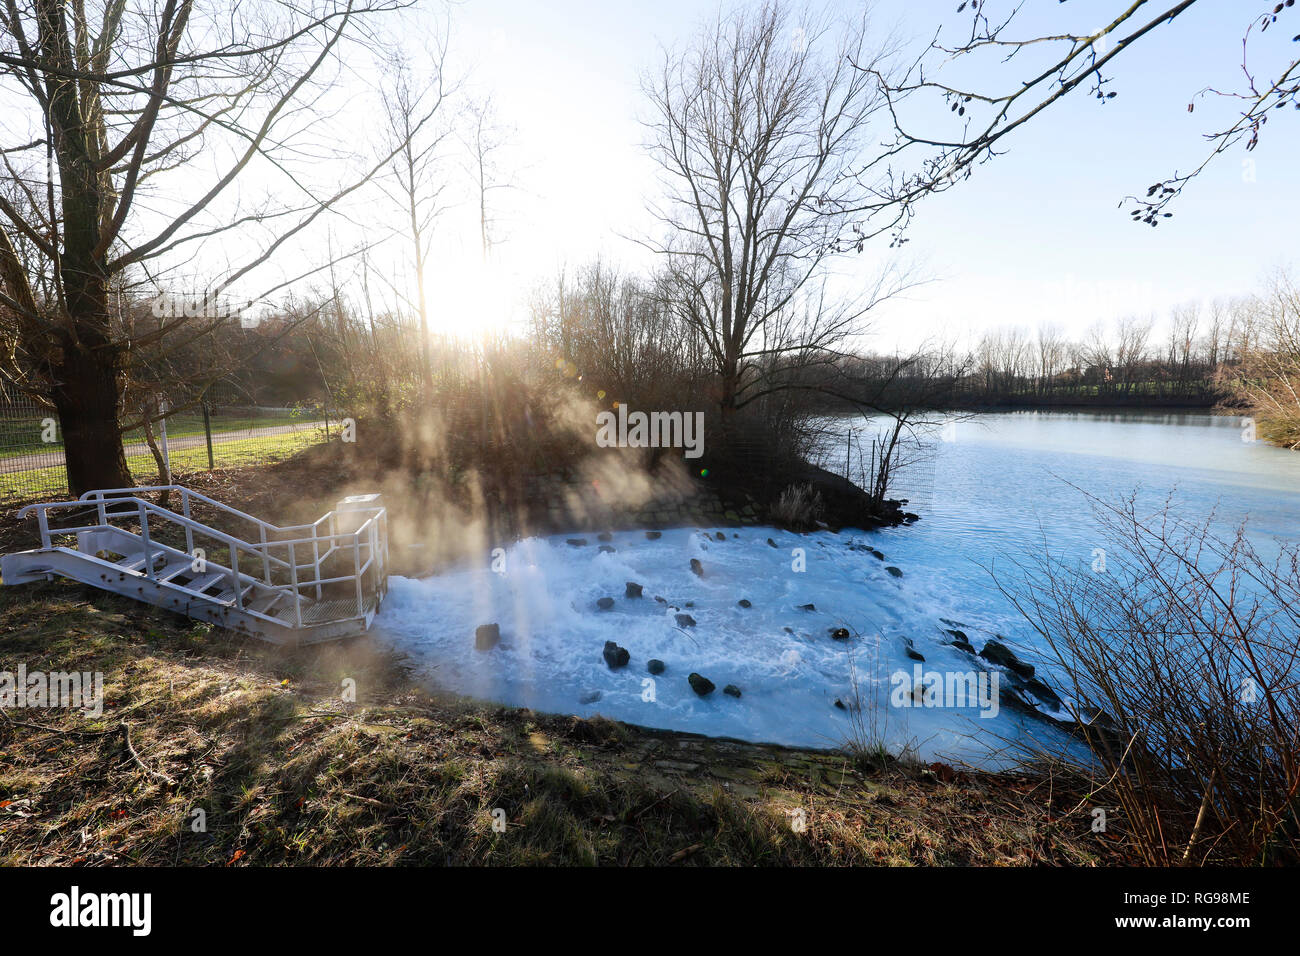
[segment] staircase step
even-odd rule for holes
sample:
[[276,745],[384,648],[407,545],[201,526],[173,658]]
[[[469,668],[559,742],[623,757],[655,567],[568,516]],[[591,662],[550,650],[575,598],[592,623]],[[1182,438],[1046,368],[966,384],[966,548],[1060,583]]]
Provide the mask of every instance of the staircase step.
[[185,572],[192,573],[192,561],[188,560],[181,560],[165,566],[157,572],[156,576],[159,581],[168,582]]
[[246,605],[248,609],[264,613],[267,613],[270,608],[278,602],[287,597],[286,592],[275,591],[256,598]]
[[205,591],[213,585],[229,577],[229,572],[224,569],[209,573],[193,580],[184,586],[188,589],[201,592]]

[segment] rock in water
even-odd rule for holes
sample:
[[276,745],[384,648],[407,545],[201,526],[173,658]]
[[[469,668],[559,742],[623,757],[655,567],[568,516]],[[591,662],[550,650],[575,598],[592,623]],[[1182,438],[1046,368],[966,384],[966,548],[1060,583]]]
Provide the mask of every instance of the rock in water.
[[748,609],[752,607],[752,603],[746,599],[741,599],[737,602],[739,607]]
[[843,627],[830,629],[830,636],[836,640],[847,640],[851,637],[849,630]]
[[1004,667],[1023,678],[1032,678],[1035,672],[1033,666],[1020,661],[1012,651],[998,641],[990,640],[986,644],[979,656],[997,665]]
[[925,662],[925,657],[921,654],[909,646],[905,651],[907,657],[912,660],[921,662]]
[[645,531],[645,537],[649,540],[656,540],[662,538],[662,533],[659,531]]
[[1041,702],[1046,704],[1057,710],[1063,709],[1063,705],[1058,695],[1047,685],[1037,678],[1030,678],[1025,681],[1024,688]]
[[679,626],[686,627],[692,627],[696,625],[696,621],[691,615],[684,613],[679,613],[675,615],[676,622]]
[[771,537],[767,539],[767,544],[773,548],[778,548],[777,544]]
[[615,553],[617,549],[613,545],[603,544],[599,546],[599,553]]
[[625,587],[625,597],[630,598],[638,598],[642,597],[643,588],[640,584],[633,582],[626,582]]
[[666,666],[662,660],[656,659],[650,659],[647,663],[647,668],[648,672],[655,675],[662,674],[664,671]]
[[610,669],[615,669],[627,665],[630,659],[630,655],[627,649],[621,647],[612,641],[607,641],[604,646],[603,653],[603,657]]
[[815,605],[816,604],[810,603],[802,605],[798,605],[798,609],[811,612],[816,610]]
[[599,701],[602,695],[601,691],[597,690],[586,692],[579,696],[579,702],[582,704],[590,704]]
[[613,535],[609,532],[603,532],[597,535],[598,541],[605,542],[613,541],[612,540]]
[[606,610],[613,608],[615,602],[613,598],[607,596],[601,598],[596,602],[599,609]]
[[475,649],[482,651],[490,649],[500,641],[500,632],[498,623],[493,623],[478,626],[475,631]]
[[735,698],[739,698],[743,695],[741,691],[735,684],[728,684],[723,689],[723,693]]
[[580,547],[588,545],[587,539],[583,538],[570,538],[565,540],[570,547]]
[[715,539],[718,541],[725,541],[726,539],[725,534],[720,531],[715,533]]
[[714,691],[715,686],[711,681],[695,672],[692,672],[688,677],[688,681],[692,689],[701,697],[706,696]]
[[887,566],[885,569],[888,573],[897,578],[901,578],[903,576],[903,572],[898,568],[894,566]]
[[690,561],[690,570],[698,576],[703,577],[704,573],[701,563],[698,559],[692,558]]

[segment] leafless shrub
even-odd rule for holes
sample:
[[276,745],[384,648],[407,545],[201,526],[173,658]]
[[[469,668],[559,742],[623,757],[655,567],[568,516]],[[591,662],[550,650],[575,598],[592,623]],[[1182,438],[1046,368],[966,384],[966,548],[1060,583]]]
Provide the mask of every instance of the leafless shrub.
[[1296,798],[1300,780],[1300,699],[1297,694],[1297,633],[1300,628],[1300,556],[1296,547],[1283,547],[1274,559],[1261,554],[1240,529],[1225,539],[1211,531],[1211,518],[1200,524],[1177,519],[1168,500],[1154,516],[1141,517],[1134,497],[1113,505],[1092,499],[1107,543],[1106,565],[1089,572],[1046,558],[1015,584],[998,583],[1043,638],[1068,680],[1078,724],[1102,777],[1097,790],[1115,795],[1134,845],[1148,864],[1274,864],[1300,861],[1300,818]]

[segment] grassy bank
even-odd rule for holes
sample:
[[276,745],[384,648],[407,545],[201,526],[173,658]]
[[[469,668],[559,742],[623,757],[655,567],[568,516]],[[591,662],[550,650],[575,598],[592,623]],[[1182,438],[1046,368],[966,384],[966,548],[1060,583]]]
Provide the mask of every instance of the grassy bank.
[[[403,667],[368,639],[292,653],[245,641],[185,619],[66,582],[0,589],[0,669],[103,671],[107,704],[100,719],[54,710],[10,710],[0,718],[0,861],[9,864],[816,864],[1100,864],[1124,860],[1121,837],[1093,834],[1074,788],[1038,774],[962,774],[945,767],[854,766],[843,754],[747,745],[432,697],[409,680]],[[348,678],[355,681],[355,703],[340,694]],[[493,830],[496,809],[504,810],[505,832]]]

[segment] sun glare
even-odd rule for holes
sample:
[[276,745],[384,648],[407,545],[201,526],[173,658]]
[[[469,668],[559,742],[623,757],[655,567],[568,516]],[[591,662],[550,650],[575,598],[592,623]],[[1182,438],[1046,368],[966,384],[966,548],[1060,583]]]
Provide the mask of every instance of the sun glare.
[[426,284],[430,330],[433,334],[455,338],[470,338],[507,332],[523,320],[524,284],[518,274],[493,261],[474,257],[430,264]]

